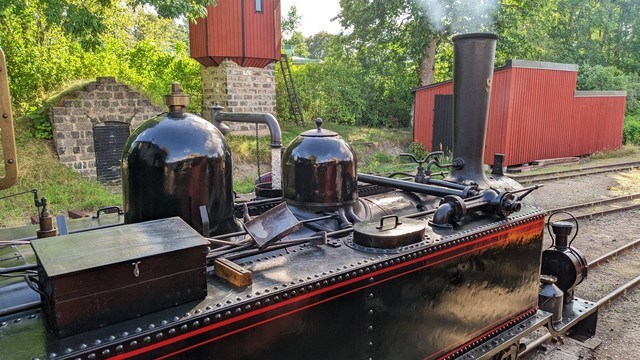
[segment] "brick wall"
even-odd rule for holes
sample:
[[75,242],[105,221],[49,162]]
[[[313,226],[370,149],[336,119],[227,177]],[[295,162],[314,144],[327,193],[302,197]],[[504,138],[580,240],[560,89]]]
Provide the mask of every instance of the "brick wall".
[[[209,108],[217,101],[227,112],[251,112],[276,114],[275,64],[268,65],[264,68],[242,67],[229,60],[224,60],[220,66],[214,67],[202,67],[201,72],[203,88],[203,117],[211,122],[211,114]],[[254,127],[249,124],[236,124],[230,123],[231,130],[246,130]]]
[[117,83],[113,77],[99,77],[96,81],[89,84],[61,102],[60,106],[51,108],[49,115],[53,125],[53,135],[60,162],[78,171],[83,177],[93,180],[97,179],[96,160],[94,141],[94,127],[103,126],[108,122],[117,122],[129,124],[130,131],[134,129],[148,119],[164,111],[160,108],[153,105],[150,100],[128,86],[123,84]]

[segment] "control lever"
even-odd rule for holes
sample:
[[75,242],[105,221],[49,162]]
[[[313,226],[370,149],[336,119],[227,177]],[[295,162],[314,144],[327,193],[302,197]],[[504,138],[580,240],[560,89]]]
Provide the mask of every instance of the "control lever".
[[[422,183],[426,183],[432,174],[430,168],[434,166],[442,167],[439,162],[439,156],[443,155],[442,151],[429,152],[422,160],[417,159],[414,154],[408,153],[400,153],[399,156],[409,157],[413,162],[418,164],[417,172],[415,176],[414,175],[415,182]],[[427,165],[426,170],[422,165],[427,162],[429,161]]]
[[[543,186],[542,184],[538,185],[535,185],[528,187],[502,193],[497,202],[498,204],[496,211],[497,214],[502,217],[505,217],[514,212],[520,211],[521,207],[521,201],[533,191]],[[514,195],[520,193],[524,193],[517,197]]]

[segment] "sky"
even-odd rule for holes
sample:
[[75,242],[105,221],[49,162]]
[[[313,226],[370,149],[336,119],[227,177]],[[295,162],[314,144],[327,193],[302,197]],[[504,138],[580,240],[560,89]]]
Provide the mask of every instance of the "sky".
[[339,0],[281,0],[281,11],[282,17],[285,17],[292,5],[296,6],[298,13],[301,17],[300,25],[298,29],[304,36],[311,36],[321,31],[326,31],[330,33],[336,34],[340,32],[341,28],[337,21],[330,21],[330,19],[336,16],[340,12]]

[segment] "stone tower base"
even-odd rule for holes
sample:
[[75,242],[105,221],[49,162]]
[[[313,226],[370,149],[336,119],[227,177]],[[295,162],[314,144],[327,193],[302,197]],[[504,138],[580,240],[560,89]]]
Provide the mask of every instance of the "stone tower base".
[[[216,101],[223,107],[225,112],[245,112],[270,113],[275,116],[276,108],[275,64],[268,65],[264,68],[242,67],[229,60],[224,60],[220,66],[214,67],[202,67],[201,72],[203,88],[203,107],[202,116],[211,122],[211,113],[210,108]],[[254,124],[234,123],[229,123],[230,128],[234,131],[255,129]]]

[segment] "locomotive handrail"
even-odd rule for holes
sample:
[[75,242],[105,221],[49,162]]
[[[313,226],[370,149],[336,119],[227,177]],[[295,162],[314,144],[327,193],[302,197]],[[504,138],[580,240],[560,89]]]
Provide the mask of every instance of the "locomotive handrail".
[[5,174],[0,179],[0,190],[8,188],[12,186],[16,183],[18,176],[18,169],[14,130],[11,107],[11,101],[9,89],[5,58],[4,52],[0,48],[0,137],[2,144],[2,161]]

